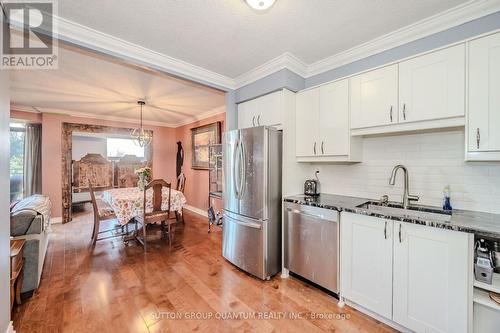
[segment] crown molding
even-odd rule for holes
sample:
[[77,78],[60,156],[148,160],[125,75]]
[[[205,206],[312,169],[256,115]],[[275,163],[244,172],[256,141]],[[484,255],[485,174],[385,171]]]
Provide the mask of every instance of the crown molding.
[[347,50],[308,65],[290,53],[285,53],[271,60],[260,66],[241,75],[235,79],[235,84],[236,88],[242,87],[285,68],[305,78],[311,77],[373,55],[431,35],[448,29],[484,16],[500,11],[500,1],[496,0],[472,0],[458,6],[424,19],[392,32]]
[[11,104],[10,109],[10,110],[15,111],[31,113],[35,113],[40,114],[41,112],[37,109],[35,107],[22,105],[15,104]]
[[185,119],[177,123],[176,123],[174,127],[180,127],[186,125],[212,117],[226,112],[226,110],[225,106],[222,106],[206,112]]
[[307,69],[307,73],[306,78],[328,71],[353,62],[382,52],[428,36],[496,12],[500,10],[500,1],[496,0],[472,0],[435,15],[416,22],[400,29],[372,40],[309,65]]
[[235,78],[229,77],[149,49],[57,16],[53,17],[56,25],[58,38],[63,40],[142,65],[223,90],[233,90],[244,86],[284,69],[289,70],[304,78],[313,76],[405,44],[493,13],[500,10],[500,0],[471,0],[465,3],[392,32],[347,50],[308,65],[292,54],[287,52]]
[[[113,116],[109,116],[76,111],[47,108],[38,108],[15,104],[11,104],[11,110],[25,112],[41,114],[52,114],[68,116],[82,118],[102,120],[113,121],[124,123],[137,124],[139,119]],[[200,121],[213,116],[227,112],[223,106],[190,117],[186,117],[181,121],[173,123],[147,120],[143,120],[143,124],[149,126],[154,126],[174,128],[180,127],[195,122]]]
[[236,88],[239,88],[263,78],[276,72],[283,69],[287,69],[303,77],[307,76],[307,65],[302,61],[290,53],[287,52],[241,75],[234,79]]
[[160,53],[102,32],[93,29],[63,18],[58,16],[54,16],[58,39],[64,40],[72,43],[112,55],[131,60],[132,62],[142,64],[146,66],[194,81],[217,88],[225,90],[230,89],[234,89],[234,79],[175,58]]

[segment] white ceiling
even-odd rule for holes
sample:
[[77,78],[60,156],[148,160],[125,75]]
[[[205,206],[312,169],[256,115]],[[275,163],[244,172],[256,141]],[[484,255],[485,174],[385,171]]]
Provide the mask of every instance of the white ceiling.
[[152,0],[148,1],[126,0],[65,0],[59,2],[59,16],[83,25],[226,76],[234,78],[287,52],[291,53],[308,65],[463,3],[468,2],[464,0],[277,0],[274,6],[265,13],[259,13],[250,9],[243,0]]
[[225,96],[223,92],[190,82],[117,61],[113,59],[59,44],[59,68],[55,70],[21,70],[11,71],[11,102],[15,109],[34,110],[105,119],[138,122],[139,114],[138,99],[145,99],[147,104],[144,109],[144,119],[150,124],[170,126],[178,126],[225,110]]

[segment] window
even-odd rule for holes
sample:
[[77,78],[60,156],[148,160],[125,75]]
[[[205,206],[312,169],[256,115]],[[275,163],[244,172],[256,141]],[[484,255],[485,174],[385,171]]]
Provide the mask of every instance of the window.
[[144,148],[139,146],[135,144],[133,140],[129,139],[121,138],[107,138],[107,158],[117,158],[122,157],[125,155],[134,155],[140,158],[144,158]]
[[11,202],[23,198],[24,156],[25,125],[21,123],[11,123],[10,126],[10,198]]

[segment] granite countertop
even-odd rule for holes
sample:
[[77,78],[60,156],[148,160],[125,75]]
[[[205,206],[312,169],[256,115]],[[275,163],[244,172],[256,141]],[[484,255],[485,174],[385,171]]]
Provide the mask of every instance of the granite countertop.
[[485,237],[500,238],[500,214],[496,214],[453,209],[450,221],[433,220],[429,218],[417,217],[406,217],[399,215],[387,215],[379,212],[364,208],[356,207],[372,199],[338,195],[326,194],[322,194],[318,197],[313,198],[302,195],[286,196],[283,201],[328,209],[348,212],[394,220],[409,223],[424,225],[439,228],[472,233]]

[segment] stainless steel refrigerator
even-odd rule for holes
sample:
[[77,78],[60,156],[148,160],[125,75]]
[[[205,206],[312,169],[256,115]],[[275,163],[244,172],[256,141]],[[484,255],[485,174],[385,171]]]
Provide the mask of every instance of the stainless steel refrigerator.
[[223,206],[224,222],[223,226],[222,253],[227,260],[243,270],[262,279],[268,279],[281,270],[281,181],[282,159],[282,133],[271,127],[262,126],[245,129],[228,131],[224,134],[223,141],[224,177]]

